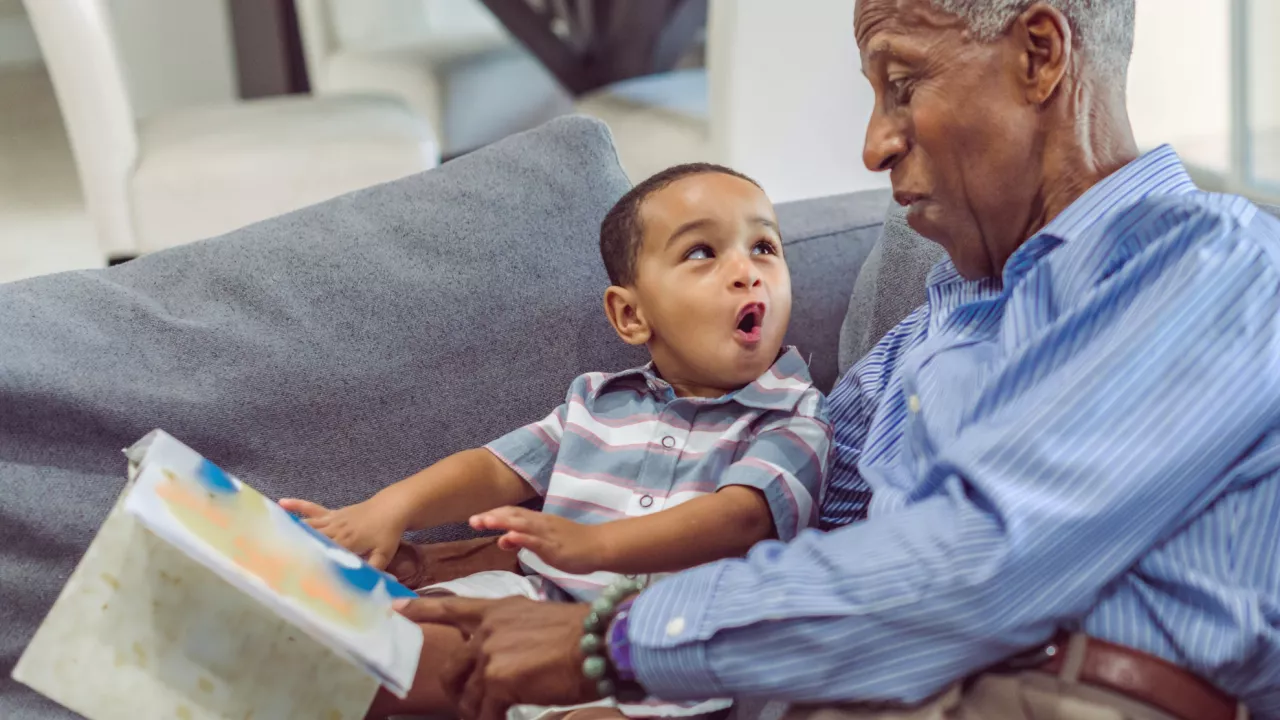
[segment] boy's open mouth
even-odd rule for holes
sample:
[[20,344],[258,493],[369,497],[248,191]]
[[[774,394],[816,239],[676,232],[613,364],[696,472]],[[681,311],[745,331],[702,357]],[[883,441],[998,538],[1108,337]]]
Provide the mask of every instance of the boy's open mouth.
[[738,312],[735,336],[740,342],[753,343],[760,341],[763,320],[765,313],[765,304],[757,302],[745,304]]

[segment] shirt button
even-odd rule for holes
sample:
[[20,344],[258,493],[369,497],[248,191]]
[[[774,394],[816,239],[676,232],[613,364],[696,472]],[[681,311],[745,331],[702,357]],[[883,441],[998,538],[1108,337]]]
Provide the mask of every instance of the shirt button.
[[686,625],[685,621],[683,617],[678,617],[671,620],[666,627],[666,633],[669,637],[674,638],[679,636],[684,632]]
[[639,505],[644,508],[648,508],[653,505],[654,501],[653,497],[649,495],[644,495],[639,501]]
[[667,448],[672,448],[675,444],[675,438],[671,436],[665,436],[661,441],[663,446]]
[[920,398],[914,394],[909,396],[907,403],[909,411],[914,414],[919,412],[921,408]]

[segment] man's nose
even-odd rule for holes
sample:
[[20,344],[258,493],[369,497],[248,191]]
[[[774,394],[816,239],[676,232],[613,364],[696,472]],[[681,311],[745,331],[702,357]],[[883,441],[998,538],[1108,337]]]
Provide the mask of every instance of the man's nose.
[[863,155],[865,167],[874,172],[892,170],[907,152],[909,147],[906,136],[899,123],[877,108],[873,113],[867,128]]

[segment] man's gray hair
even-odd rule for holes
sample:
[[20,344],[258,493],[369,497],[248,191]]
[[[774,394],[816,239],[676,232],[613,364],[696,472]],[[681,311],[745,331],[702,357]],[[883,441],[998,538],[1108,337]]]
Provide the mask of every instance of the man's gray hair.
[[[1068,20],[1074,35],[1073,45],[1081,50],[1086,61],[1103,79],[1112,82],[1124,82],[1133,46],[1135,14],[1135,0],[1042,0],[1060,11]],[[933,5],[966,21],[976,39],[986,42],[992,41],[999,37],[1021,13],[1038,0],[932,0]]]

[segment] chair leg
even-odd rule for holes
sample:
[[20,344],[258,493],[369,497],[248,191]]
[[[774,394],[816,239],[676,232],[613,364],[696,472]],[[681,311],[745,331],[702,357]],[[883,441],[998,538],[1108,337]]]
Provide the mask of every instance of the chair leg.
[[138,257],[138,255],[132,254],[117,254],[108,256],[107,263],[109,267],[119,265],[125,263]]

